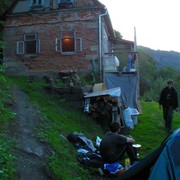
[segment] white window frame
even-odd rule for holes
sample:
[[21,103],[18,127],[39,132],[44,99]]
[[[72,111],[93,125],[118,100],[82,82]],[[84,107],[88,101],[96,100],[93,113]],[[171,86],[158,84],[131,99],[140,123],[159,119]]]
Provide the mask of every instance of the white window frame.
[[[41,49],[40,42],[40,38],[39,40],[37,34],[32,33],[32,34],[24,34],[24,41],[17,41],[16,48],[16,54],[19,55],[36,55],[40,53]],[[26,42],[30,41],[34,41],[32,40],[36,41],[36,52],[32,54],[27,54],[26,51]],[[27,39],[27,36],[29,35],[34,35],[35,38],[33,39],[34,38],[30,39]]]
[[17,41],[16,48],[16,54],[21,55],[25,54],[24,53],[24,41]]
[[[75,51],[80,52],[82,51],[82,38],[77,38],[75,39]],[[77,45],[77,44],[79,44]],[[78,43],[77,43],[78,42]],[[79,46],[78,45],[79,45]]]
[[61,52],[60,43],[60,38],[56,38],[55,41],[55,51],[57,52]]
[[[24,34],[24,41],[28,41],[37,40],[37,34],[32,33],[30,34]],[[27,36],[34,36],[34,38],[30,39],[27,38]]]
[[81,52],[82,50],[82,38],[75,38],[75,48],[74,46],[75,51],[65,52],[62,51],[61,38],[56,38],[55,41],[55,51],[60,53],[63,54],[68,54],[77,52]]

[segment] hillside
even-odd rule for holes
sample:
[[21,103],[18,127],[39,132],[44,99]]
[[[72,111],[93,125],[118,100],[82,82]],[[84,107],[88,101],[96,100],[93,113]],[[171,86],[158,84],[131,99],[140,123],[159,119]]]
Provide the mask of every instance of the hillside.
[[[30,173],[31,179],[49,179],[60,179],[64,180],[69,179],[75,180],[94,179],[104,179],[107,177],[99,177],[98,169],[89,168],[79,163],[76,158],[79,155],[76,149],[66,138],[71,132],[83,132],[94,143],[97,136],[102,137],[104,136],[99,124],[88,116],[81,112],[76,110],[56,94],[45,91],[43,87],[47,86],[46,82],[42,79],[38,78],[32,82],[26,77],[17,77],[3,76],[1,73],[0,78],[1,82],[0,89],[0,106],[1,116],[0,120],[1,124],[0,141],[0,151],[1,155],[0,170],[0,179],[22,179]],[[154,102],[141,102],[143,113],[138,116],[138,123],[132,131],[128,132],[136,141],[136,143],[141,144],[142,148],[140,151],[140,159],[142,159],[154,151],[168,134],[164,129],[164,122],[162,118],[162,112],[159,108],[158,103]],[[173,129],[180,127],[179,125],[180,114],[175,112],[173,123]],[[9,107],[12,111],[12,121],[10,122],[10,116],[3,106],[3,98],[6,97],[5,105]],[[11,98],[7,101],[7,91],[4,90],[6,86],[10,89],[9,93],[13,91]],[[4,134],[8,131],[8,139],[5,139]],[[6,93],[1,93],[2,89]],[[12,126],[7,126],[8,122]],[[4,122],[5,118],[7,122]]]
[[170,66],[171,67],[179,70],[180,68],[180,53],[178,52],[172,51],[168,51],[154,50],[146,47],[140,46],[138,48],[146,53],[152,57],[157,64],[158,67],[166,67]]

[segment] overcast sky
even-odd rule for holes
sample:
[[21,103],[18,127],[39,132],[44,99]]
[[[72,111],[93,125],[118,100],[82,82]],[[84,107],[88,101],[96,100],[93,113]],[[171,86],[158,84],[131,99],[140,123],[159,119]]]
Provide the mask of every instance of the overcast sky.
[[137,45],[141,45],[147,47],[157,50],[157,49],[162,50],[171,51],[171,50],[175,51],[180,52],[180,0],[98,0],[102,3],[107,7],[111,20],[114,29],[120,32],[124,39],[134,41],[134,26],[136,30]]

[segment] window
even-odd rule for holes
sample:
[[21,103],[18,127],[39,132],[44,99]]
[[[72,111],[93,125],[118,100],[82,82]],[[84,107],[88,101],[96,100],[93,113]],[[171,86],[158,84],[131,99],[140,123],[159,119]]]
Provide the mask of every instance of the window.
[[63,54],[68,53],[82,51],[82,39],[80,38],[76,38],[76,36],[75,31],[67,31],[65,32],[61,32],[60,35],[60,39],[58,38],[56,38],[56,51],[58,52],[65,53]]
[[75,51],[75,33],[73,32],[61,32],[61,37],[60,35],[61,39],[61,51],[64,52],[71,52]]
[[32,55],[36,54],[40,52],[40,41],[37,37],[37,34],[25,34],[24,37],[24,41],[18,41],[17,44],[17,54],[21,55],[24,54],[28,55]]
[[74,5],[75,4],[75,0],[58,0],[58,3],[60,7],[69,7]]
[[31,8],[38,7],[43,7],[44,5],[44,0],[30,0],[30,6]]

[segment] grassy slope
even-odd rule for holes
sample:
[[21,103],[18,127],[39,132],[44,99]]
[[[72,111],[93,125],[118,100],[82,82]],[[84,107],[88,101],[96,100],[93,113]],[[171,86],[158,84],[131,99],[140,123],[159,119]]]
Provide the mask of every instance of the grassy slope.
[[[143,157],[152,152],[155,148],[159,146],[159,145],[164,139],[168,134],[164,129],[164,121],[162,115],[162,109],[160,109],[158,103],[154,102],[141,102],[143,112],[142,113],[138,118],[138,124],[132,132],[131,135],[135,138],[136,142],[136,143],[140,143],[142,146],[142,148],[140,154],[142,154],[141,157]],[[176,112],[174,113],[173,128],[174,129],[180,127],[180,121],[179,123],[180,115],[180,114]]]
[[[33,83],[27,83],[27,79],[23,78],[8,78],[10,84],[16,84],[20,86],[29,96],[34,103],[39,107],[42,113],[42,125],[38,127],[37,132],[38,137],[48,142],[53,148],[54,152],[50,159],[49,163],[49,167],[53,174],[55,179],[90,179],[92,171],[83,167],[76,161],[76,157],[77,153],[74,147],[67,141],[65,137],[69,134],[75,131],[79,132],[83,132],[85,136],[89,138],[94,142],[97,135],[101,137],[103,136],[102,132],[100,128],[95,122],[91,120],[82,113],[75,110],[63,101],[57,98],[53,98],[49,95],[44,93],[40,87],[45,83],[41,81],[37,81]],[[138,118],[138,125],[130,132],[136,141],[136,143],[141,144],[142,148],[140,152],[140,158],[144,157],[153,151],[162,141],[167,135],[163,128],[164,124],[162,120],[162,112],[159,108],[157,103],[153,102],[142,102],[142,108],[143,112]],[[178,120],[180,117],[180,113],[175,113],[173,127],[174,128],[180,127],[180,124]]]
[[[76,110],[71,107],[65,102],[61,99],[54,97],[54,98],[50,95],[44,92],[41,87],[44,85],[44,81],[37,81],[33,83],[28,83],[28,80],[25,78],[11,78],[13,77],[8,78],[9,84],[15,84],[21,87],[29,96],[32,102],[37,105],[42,113],[42,124],[38,127],[37,132],[37,136],[42,140],[46,141],[53,147],[54,151],[53,155],[50,158],[49,167],[55,179],[86,179],[89,175],[89,171],[83,167],[82,168],[76,159],[77,152],[73,145],[67,141],[66,136],[71,133],[75,131],[79,132],[83,132],[85,136],[94,141],[95,141],[96,135],[102,136],[102,132],[99,126],[92,120],[84,115],[83,113]],[[73,175],[76,174],[76,176]]]
[[7,84],[6,80],[3,75],[2,70],[0,67],[0,179],[11,179],[12,176],[14,172],[14,161],[15,157],[12,154],[13,147],[12,149],[12,147],[14,142],[13,139],[9,138],[7,135],[8,125],[10,123],[8,122],[13,120],[13,114],[8,107],[8,105],[11,101],[11,98],[9,89],[7,88]]

